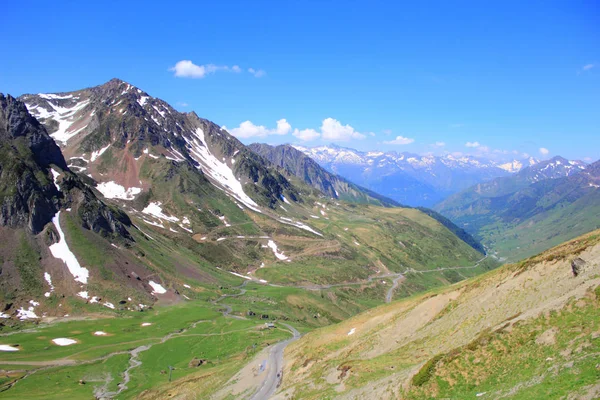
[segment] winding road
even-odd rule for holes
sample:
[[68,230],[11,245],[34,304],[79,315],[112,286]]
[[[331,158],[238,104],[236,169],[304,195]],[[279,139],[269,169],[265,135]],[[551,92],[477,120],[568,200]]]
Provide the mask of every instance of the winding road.
[[390,303],[393,297],[394,292],[395,290],[399,285],[400,280],[404,278],[404,275],[400,274],[393,279],[392,287],[387,291],[386,296],[385,303]]
[[268,367],[266,375],[264,378],[262,383],[257,391],[250,399],[253,400],[262,400],[270,398],[275,392],[281,383],[283,376],[283,368],[284,364],[283,355],[284,351],[288,344],[300,338],[300,333],[293,327],[284,323],[279,323],[289,329],[293,336],[292,338],[279,342],[272,346],[268,354],[266,364]]

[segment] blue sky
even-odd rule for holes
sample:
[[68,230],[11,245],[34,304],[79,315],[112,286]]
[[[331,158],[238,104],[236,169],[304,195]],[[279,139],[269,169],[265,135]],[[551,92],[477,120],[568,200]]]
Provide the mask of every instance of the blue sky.
[[333,142],[347,147],[418,152],[460,152],[502,157],[520,157],[525,153],[543,158],[559,154],[571,158],[600,159],[600,4],[596,1],[569,1],[436,2],[318,1],[288,2],[74,2],[9,2],[3,5],[2,42],[3,59],[0,65],[0,92],[14,94],[67,91],[100,84],[116,76],[185,111],[191,111],[224,126],[247,142],[322,144]]

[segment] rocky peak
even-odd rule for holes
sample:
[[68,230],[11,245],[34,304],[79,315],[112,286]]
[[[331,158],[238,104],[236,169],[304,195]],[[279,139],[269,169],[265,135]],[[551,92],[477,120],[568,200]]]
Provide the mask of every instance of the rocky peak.
[[0,139],[4,142],[14,140],[18,138],[23,138],[26,144],[30,149],[35,159],[41,166],[46,167],[53,164],[63,169],[67,169],[66,163],[59,148],[43,126],[34,118],[29,113],[24,103],[9,95],[5,96],[0,92]]

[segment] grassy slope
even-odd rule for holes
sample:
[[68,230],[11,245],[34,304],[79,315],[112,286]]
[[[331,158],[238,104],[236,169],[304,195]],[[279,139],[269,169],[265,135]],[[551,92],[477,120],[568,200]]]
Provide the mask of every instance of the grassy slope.
[[390,208],[330,202],[321,199],[306,215],[306,222],[325,235],[328,240],[316,239],[296,240],[275,236],[277,243],[293,260],[288,263],[280,263],[274,268],[268,268],[257,270],[257,275],[270,281],[289,283],[295,281],[306,281],[316,283],[331,283],[353,281],[366,278],[377,272],[403,272],[408,269],[427,270],[442,267],[471,265],[481,258],[480,254],[459,239],[438,222],[416,209],[402,208]]
[[[317,330],[291,345],[286,352],[287,365],[285,373],[284,392],[297,398],[313,398],[334,397],[343,393],[352,399],[368,395],[384,398],[406,397],[411,398],[473,398],[476,393],[488,392],[491,399],[505,393],[516,398],[554,397],[576,390],[583,390],[589,384],[597,382],[598,327],[600,323],[598,311],[600,275],[600,231],[596,231],[523,262],[503,267],[450,287],[440,289],[367,311],[339,324]],[[586,273],[573,277],[569,260],[577,255],[588,262]],[[557,329],[556,341],[542,346],[543,333],[550,329]]]
[[564,204],[546,211],[524,221],[514,224],[507,224],[497,223],[486,226],[481,230],[480,236],[495,250],[502,256],[506,256],[510,260],[519,260],[531,256],[579,235],[600,228],[600,192],[596,191],[594,194],[585,197],[571,204]]

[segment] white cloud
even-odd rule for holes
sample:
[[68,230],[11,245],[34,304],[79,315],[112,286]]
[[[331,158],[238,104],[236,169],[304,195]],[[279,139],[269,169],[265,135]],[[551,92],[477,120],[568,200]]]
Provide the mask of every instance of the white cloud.
[[[326,140],[333,141],[345,141],[353,139],[363,139],[368,135],[375,136],[375,133],[369,132],[364,134],[357,131],[349,125],[343,125],[338,121],[332,118],[327,118],[322,121],[320,131],[310,128],[304,129],[292,128],[291,124],[285,119],[277,120],[275,128],[271,128],[261,125],[256,125],[249,120],[242,122],[239,126],[228,131],[233,135],[239,138],[264,137],[272,135],[286,135],[291,134],[297,138],[304,141],[310,141],[321,137]],[[403,144],[411,143],[413,139],[399,137],[393,142],[401,145],[400,140],[409,140],[409,142]],[[224,126],[223,129],[227,130]]]
[[582,71],[588,71],[595,67],[596,65],[591,63],[589,64],[587,64],[582,67]]
[[382,132],[386,135],[390,135],[392,134],[392,130],[390,129],[384,129]]
[[245,121],[241,123],[239,127],[229,130],[224,126],[223,129],[227,130],[234,136],[238,138],[265,137],[271,135],[285,135],[291,132],[292,128],[286,119],[281,119],[276,122],[277,126],[273,129],[270,129],[264,126],[260,125],[256,125],[250,121]]
[[364,134],[357,132],[354,128],[349,125],[342,125],[338,120],[331,118],[327,118],[322,121],[321,130],[323,139],[328,140],[341,141],[345,141],[353,139],[363,139],[366,137]]
[[[181,60],[168,70],[175,72],[174,76],[184,78],[203,78],[210,74],[216,73],[218,71],[238,73],[242,73],[242,69],[239,65],[227,66],[219,66],[214,64],[196,65],[190,60]],[[257,77],[264,76],[265,71],[261,70],[256,71],[252,68],[247,70]]]
[[490,148],[487,146],[479,146],[478,149],[478,151],[483,152],[485,153],[490,152]]
[[174,71],[176,77],[191,78],[204,78],[206,75],[214,73],[219,70],[228,69],[228,67],[220,67],[213,64],[202,65],[198,65],[194,64],[191,60],[182,60],[174,64],[176,65],[168,70]]
[[248,71],[251,74],[258,78],[262,77],[266,75],[266,73],[264,70],[260,69],[257,70],[253,68],[249,68]]
[[181,107],[188,107],[189,105],[188,103],[184,102],[178,102],[175,104]]
[[268,136],[270,131],[265,126],[259,125],[255,125],[250,121],[243,121],[239,127],[228,130],[232,135],[239,138],[262,137]]
[[466,142],[465,146],[467,147],[476,148],[480,146],[480,143],[476,141],[474,142]]
[[431,145],[434,147],[436,147],[440,148],[445,146],[446,144],[447,143],[440,141],[438,141]]
[[275,130],[277,135],[285,135],[291,132],[292,128],[290,124],[288,123],[286,119],[281,119],[276,122],[277,126],[276,130]]
[[410,144],[414,142],[414,139],[401,136],[397,136],[396,138],[390,141],[384,141],[383,143],[387,144],[396,145],[405,145]]
[[309,141],[314,140],[320,137],[320,133],[313,129],[307,129],[301,130],[295,129],[292,135],[303,141]]
[[543,147],[539,148],[539,150],[540,154],[544,155],[548,155],[550,151],[546,148]]

